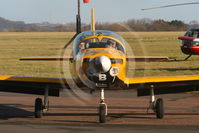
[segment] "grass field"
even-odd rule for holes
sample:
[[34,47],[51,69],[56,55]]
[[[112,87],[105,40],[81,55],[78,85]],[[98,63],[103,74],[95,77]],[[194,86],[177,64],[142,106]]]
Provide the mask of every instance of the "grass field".
[[[53,61],[48,62],[44,61],[19,61],[19,57],[34,56],[60,56],[62,49],[64,45],[74,33],[50,32],[43,32],[41,33],[37,32],[31,33],[25,32],[19,33],[21,32],[2,32],[0,35],[0,75],[10,75],[33,76],[42,76],[57,77],[61,77],[64,75],[60,71],[60,63]],[[132,33],[119,33],[124,37],[128,44],[127,49],[129,55],[142,56],[140,55],[157,56],[163,56],[176,57],[178,61],[184,59],[187,55],[182,54],[179,47],[180,41],[176,38],[184,33],[182,32],[136,32]],[[157,76],[180,75],[188,75],[199,74],[199,66],[198,59],[199,61],[199,56],[194,56],[187,61],[181,61],[159,62],[152,62],[142,63],[144,62],[129,63],[128,76],[130,77],[134,76],[138,77],[143,76]],[[72,54],[71,53],[71,45],[67,50],[68,55]]]

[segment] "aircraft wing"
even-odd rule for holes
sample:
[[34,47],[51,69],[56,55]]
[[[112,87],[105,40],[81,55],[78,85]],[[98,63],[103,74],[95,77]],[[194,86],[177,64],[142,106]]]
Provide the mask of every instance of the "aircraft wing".
[[54,61],[67,60],[73,60],[73,59],[72,55],[71,57],[69,56],[67,57],[23,57],[19,59],[22,60],[27,60],[28,62],[28,60],[32,61],[30,60],[35,61],[33,60],[38,61],[44,61],[42,60],[50,61]]
[[199,91],[199,75],[191,75],[189,76],[179,76],[161,77],[152,77],[134,78],[126,78],[128,79],[124,80],[124,83],[128,85],[129,88],[136,88],[138,93],[138,96],[145,96],[150,95],[150,88],[153,86],[155,93],[156,94],[162,94],[177,93],[195,91]]
[[[127,61],[167,61],[171,58],[165,56],[127,56]],[[72,61],[73,59],[72,55],[71,57],[23,57],[19,59],[22,61],[60,61],[65,60]]]
[[127,56],[126,59],[127,57],[127,61],[167,61],[171,58],[164,56]]
[[[127,60],[130,61],[167,61],[171,58],[164,56],[127,56]],[[38,61],[46,61],[44,60],[49,61],[54,61],[67,60],[71,60],[69,61],[73,60],[73,57],[67,56],[69,57],[24,57],[20,58],[20,60],[29,61],[27,60],[31,61],[35,61],[33,60]]]
[[49,90],[49,96],[59,96],[59,94],[63,87],[62,85],[65,84],[66,87],[69,88],[69,84],[70,84],[72,79],[56,78],[35,77],[9,76],[0,76],[0,91],[7,92],[22,93],[27,94],[31,94],[44,95],[45,89],[48,88]]

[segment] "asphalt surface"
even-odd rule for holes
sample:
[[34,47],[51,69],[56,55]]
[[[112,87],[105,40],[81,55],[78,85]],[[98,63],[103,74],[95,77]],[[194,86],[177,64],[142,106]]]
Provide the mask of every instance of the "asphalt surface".
[[151,111],[147,112],[147,108],[149,105],[149,97],[138,98],[133,91],[109,91],[105,93],[106,101],[108,105],[108,113],[107,122],[104,124],[98,124],[98,115],[97,110],[99,103],[99,94],[98,92],[92,95],[81,92],[77,95],[77,94],[65,92],[60,98],[50,97],[50,108],[47,114],[46,114],[40,119],[34,118],[34,99],[39,96],[5,93],[0,93],[0,133],[31,133],[35,132],[50,133],[69,133],[85,132],[87,133],[94,132],[121,133],[121,132],[130,133],[134,132],[139,133],[149,133],[162,132],[166,133],[169,132],[194,133],[199,132],[199,94],[184,94],[166,95],[160,96],[164,99],[165,111],[165,115],[164,119],[156,119],[155,114]]
[[122,133],[154,133],[158,132],[171,133],[179,133],[177,132],[184,133],[198,133],[199,127],[195,126],[156,126],[136,125],[58,125],[54,124],[52,125],[48,124],[44,125],[38,124],[26,124],[10,123],[8,124],[1,124],[0,127],[1,125],[0,131],[3,133],[41,133],[39,132],[46,133],[75,133],[79,132],[84,133]]

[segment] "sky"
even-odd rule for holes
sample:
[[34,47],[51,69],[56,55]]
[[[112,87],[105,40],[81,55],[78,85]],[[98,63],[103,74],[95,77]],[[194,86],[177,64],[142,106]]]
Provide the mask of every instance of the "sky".
[[[199,2],[195,0],[93,0],[88,4],[83,4],[81,0],[81,15],[83,23],[90,23],[90,11],[93,6],[95,8],[96,20],[98,22],[118,22],[125,21],[131,19],[139,19],[143,18],[156,19],[162,19],[170,21],[175,19],[180,20],[187,22],[194,20],[199,20],[198,9],[199,11],[199,5],[194,5],[174,7],[153,10],[143,11],[140,9],[144,8],[153,7],[171,4],[193,2]],[[0,16],[7,19],[17,21],[23,21],[27,23],[38,23],[42,22],[59,23],[65,24],[66,23],[75,22],[75,16],[77,12],[77,0],[0,0]]]

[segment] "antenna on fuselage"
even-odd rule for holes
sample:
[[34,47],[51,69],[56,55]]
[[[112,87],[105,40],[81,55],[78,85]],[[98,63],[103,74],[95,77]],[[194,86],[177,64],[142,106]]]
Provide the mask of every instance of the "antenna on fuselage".
[[80,7],[80,0],[77,0],[78,4],[78,8],[76,18],[76,34],[68,41],[64,47],[65,48],[67,48],[73,41],[80,32],[81,34],[81,20]]
[[95,11],[93,7],[91,10],[91,31],[95,31],[96,30],[95,25]]

